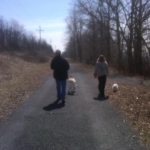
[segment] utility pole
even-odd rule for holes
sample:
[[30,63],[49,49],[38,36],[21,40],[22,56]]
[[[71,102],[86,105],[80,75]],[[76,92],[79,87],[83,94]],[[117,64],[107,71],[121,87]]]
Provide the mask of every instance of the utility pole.
[[50,38],[50,45],[52,45],[52,40]]
[[40,44],[41,42],[41,32],[45,30],[43,30],[42,31],[41,26],[38,27],[40,28],[36,31],[40,31],[39,32]]
[[55,49],[56,51],[56,47],[55,45]]
[[53,50],[52,42],[51,38],[50,40],[50,45]]

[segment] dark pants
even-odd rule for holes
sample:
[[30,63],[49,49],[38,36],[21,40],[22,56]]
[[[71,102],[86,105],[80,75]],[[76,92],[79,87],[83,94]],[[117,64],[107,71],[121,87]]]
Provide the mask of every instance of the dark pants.
[[106,79],[106,75],[102,75],[104,76],[99,76],[98,79],[99,83],[98,86],[99,91],[102,96],[105,96],[105,91]]
[[56,80],[56,84],[57,94],[57,98],[60,99],[65,100],[66,90],[66,80],[60,81],[61,80]]

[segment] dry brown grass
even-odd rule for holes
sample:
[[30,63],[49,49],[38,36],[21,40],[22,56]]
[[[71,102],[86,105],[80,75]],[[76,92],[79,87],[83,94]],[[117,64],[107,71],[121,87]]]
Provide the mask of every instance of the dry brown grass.
[[[130,79],[128,76],[129,81],[124,80],[127,78],[122,78],[122,76],[117,73],[117,77],[116,75],[116,70],[111,69],[110,71],[110,75],[108,78],[106,88],[106,95],[109,95],[110,101],[122,114],[126,119],[126,121],[130,123],[133,128],[138,131],[140,136],[135,138],[139,138],[148,149],[150,149],[150,86],[146,86],[142,84],[139,84],[140,82],[135,83],[135,79],[140,81],[141,79],[142,78],[133,77],[134,82],[132,82],[132,76]],[[90,77],[94,79],[92,74],[94,69],[94,66],[86,65],[82,65],[84,64],[81,65],[84,69],[89,75]],[[117,80],[118,81],[117,83],[119,86],[119,90],[115,93],[112,92],[112,86]],[[114,73],[116,77],[114,78],[113,75]],[[97,82],[97,80],[94,81]],[[145,83],[147,82],[146,80]]]
[[9,55],[0,54],[0,121],[1,121],[7,117],[14,109],[24,101],[26,100],[29,95],[33,92],[35,88],[37,88],[40,84],[44,76],[49,74],[50,73],[49,64],[49,62],[45,63],[35,63],[27,62],[17,57]]

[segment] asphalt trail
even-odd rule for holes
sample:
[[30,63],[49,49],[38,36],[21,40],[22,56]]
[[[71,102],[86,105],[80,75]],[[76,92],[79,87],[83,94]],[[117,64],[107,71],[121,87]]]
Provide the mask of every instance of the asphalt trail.
[[122,117],[113,107],[109,101],[109,99],[105,100],[98,100],[92,99],[98,95],[97,86],[93,80],[89,78],[87,74],[78,67],[72,64],[71,66],[70,75],[76,78],[77,82],[79,86],[73,96],[67,94],[66,100],[67,102],[65,106],[58,104],[52,104],[56,99],[55,81],[52,76],[48,77],[48,78],[40,89],[39,89],[19,108],[4,122],[0,123],[0,150],[147,150],[139,143],[138,139],[134,138],[136,134],[129,125],[125,123]]

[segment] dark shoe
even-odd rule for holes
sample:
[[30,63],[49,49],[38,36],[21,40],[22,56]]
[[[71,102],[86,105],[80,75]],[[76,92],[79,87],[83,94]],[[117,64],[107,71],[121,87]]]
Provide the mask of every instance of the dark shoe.
[[105,95],[101,95],[101,97],[105,98]]
[[99,92],[98,97],[105,97],[105,95],[104,95],[100,93]]
[[62,100],[62,104],[65,105],[66,101],[64,100]]
[[97,94],[100,96],[101,94],[102,93]]
[[54,103],[56,104],[60,102],[58,101],[62,100],[59,98],[58,97]]

